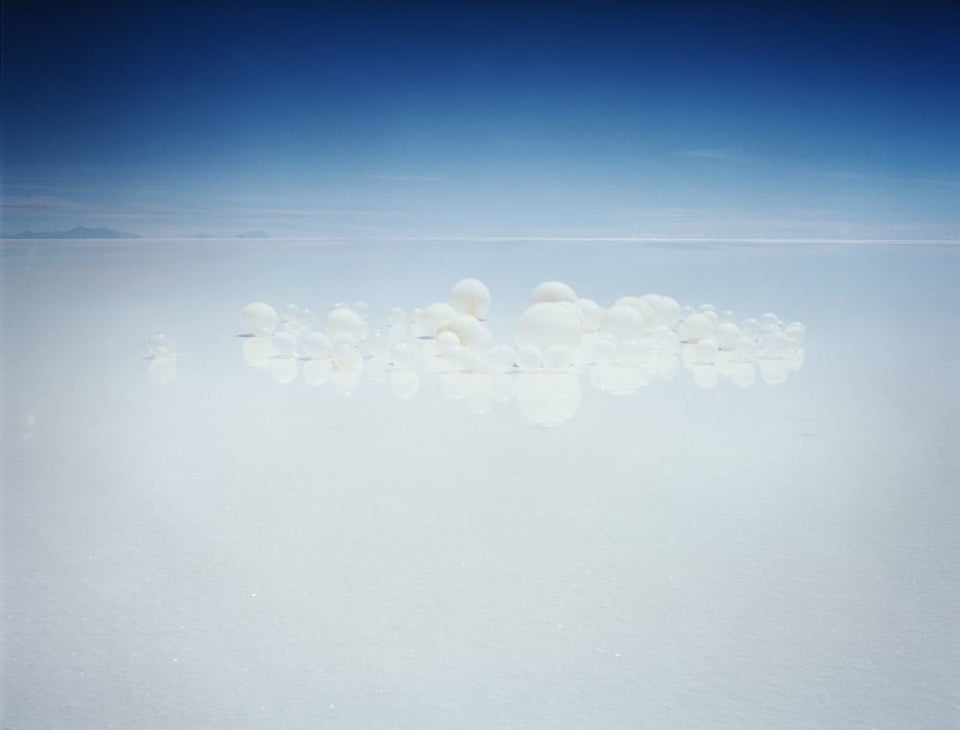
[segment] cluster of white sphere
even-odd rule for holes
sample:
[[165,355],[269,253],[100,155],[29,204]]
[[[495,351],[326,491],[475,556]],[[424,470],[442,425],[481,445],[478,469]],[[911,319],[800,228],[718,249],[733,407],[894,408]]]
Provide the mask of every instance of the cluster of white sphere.
[[419,391],[421,374],[438,374],[445,396],[462,401],[474,413],[487,413],[495,402],[516,400],[526,418],[548,426],[568,419],[578,409],[581,397],[580,375],[587,372],[592,386],[613,394],[630,394],[660,378],[672,377],[681,362],[701,388],[713,388],[723,377],[742,388],[754,383],[758,372],[765,383],[777,385],[802,366],[805,327],[797,322],[786,324],[773,314],[738,322],[730,311],[719,312],[711,305],[683,307],[672,297],[655,294],[621,297],[605,308],[592,299],[580,298],[568,284],[551,280],[532,289],[526,310],[519,316],[512,341],[497,343],[485,320],[492,304],[489,290],[480,280],[470,278],[455,283],[446,301],[434,302],[409,314],[398,308],[391,309],[382,328],[370,329],[366,304],[335,304],[318,327],[309,311],[290,304],[279,314],[271,305],[256,301],[243,309],[241,316],[245,332],[243,351],[245,363],[258,370],[270,371],[277,382],[291,383],[301,371],[307,384],[317,386],[329,381],[338,394],[351,397],[359,388],[363,372],[373,381],[387,382],[396,398],[410,399]]

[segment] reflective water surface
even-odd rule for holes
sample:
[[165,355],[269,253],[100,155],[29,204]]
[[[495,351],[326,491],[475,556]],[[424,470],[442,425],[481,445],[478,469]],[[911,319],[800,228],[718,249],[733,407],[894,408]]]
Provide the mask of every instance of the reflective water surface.
[[[306,241],[17,242],[2,245],[0,336],[2,360],[3,719],[10,727],[724,727],[949,726],[958,706],[960,501],[956,488],[959,384],[956,327],[960,248],[920,245],[460,242],[334,244]],[[575,336],[555,309],[528,316],[534,287],[549,280],[568,284],[582,303]],[[655,292],[690,308],[668,322],[640,322],[617,301]],[[254,333],[241,312],[252,302],[270,303],[277,315],[273,330]],[[451,299],[451,286],[467,277],[481,280],[491,295],[489,312],[471,287]],[[433,303],[456,303],[481,322],[437,315]],[[749,333],[770,312],[783,337]],[[682,323],[708,311],[717,319],[704,334]]]

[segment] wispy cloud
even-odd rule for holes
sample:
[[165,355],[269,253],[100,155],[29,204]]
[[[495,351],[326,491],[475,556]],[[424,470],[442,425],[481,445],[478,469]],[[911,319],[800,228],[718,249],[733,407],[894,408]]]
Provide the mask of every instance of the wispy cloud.
[[394,174],[374,174],[369,176],[370,179],[389,182],[415,182],[438,183],[446,180],[444,176],[428,175]]
[[679,154],[688,157],[707,159],[735,159],[737,156],[732,150],[724,148],[704,148],[700,149],[695,149],[681,150]]

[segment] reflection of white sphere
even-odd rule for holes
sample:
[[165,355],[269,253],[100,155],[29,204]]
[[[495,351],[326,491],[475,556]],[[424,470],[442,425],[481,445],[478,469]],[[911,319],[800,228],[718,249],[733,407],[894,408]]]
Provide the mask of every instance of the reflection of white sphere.
[[273,338],[268,336],[256,336],[254,337],[244,338],[242,345],[242,354],[244,362],[248,366],[260,370],[271,368],[272,360],[274,355]]
[[784,359],[791,371],[796,371],[802,368],[805,360],[805,352],[803,346],[793,346],[788,351]]
[[680,327],[680,332],[683,338],[689,342],[698,342],[710,335],[713,329],[711,320],[704,313],[694,313],[687,317],[682,323]]
[[420,326],[423,335],[430,337],[435,337],[442,326],[456,317],[458,313],[451,305],[444,302],[437,302],[426,307],[422,312],[420,318]]
[[296,379],[299,369],[298,361],[291,358],[283,358],[274,360],[271,370],[273,378],[277,383],[284,384],[292,383]]
[[643,316],[637,308],[628,304],[615,304],[604,313],[600,325],[600,332],[613,337],[622,342],[629,339],[637,340],[644,336],[647,330],[646,324]]
[[390,311],[388,315],[388,321],[390,325],[405,325],[407,321],[404,310],[394,306]]
[[329,378],[331,370],[331,361],[327,359],[311,360],[304,363],[303,368],[303,373],[304,381],[309,385],[315,387],[319,386],[326,382]]
[[273,334],[279,322],[279,317],[276,311],[271,305],[261,302],[255,302],[245,306],[241,313],[241,319],[245,331],[250,334],[263,336]]
[[524,417],[536,425],[547,426],[555,426],[567,421],[575,414],[580,405],[582,394],[579,379],[573,374],[539,373],[518,376],[516,382],[516,396],[519,408]]
[[756,347],[754,339],[741,334],[730,351],[734,362],[744,363],[752,361],[756,354]]
[[457,311],[479,318],[485,317],[491,307],[491,296],[489,290],[481,281],[471,278],[467,278],[456,283],[450,291],[449,302]]
[[637,367],[646,364],[652,355],[652,344],[649,339],[645,338],[640,340],[636,340],[630,339],[622,341],[619,348],[620,352],[620,364],[626,367]]
[[408,400],[413,398],[419,390],[420,384],[420,379],[419,374],[415,371],[398,371],[390,373],[389,380],[389,385],[391,393],[399,400]]
[[608,334],[601,334],[594,339],[591,344],[591,349],[590,358],[592,362],[601,363],[611,362],[617,360],[619,356],[619,346],[616,338]]
[[336,368],[342,371],[360,369],[362,362],[362,356],[358,349],[353,345],[344,343],[336,346],[333,351],[333,361]]
[[718,370],[716,365],[696,365],[690,368],[694,381],[698,387],[705,389],[710,389],[716,386],[719,380]]
[[711,365],[717,362],[719,350],[715,341],[711,338],[707,338],[698,342],[694,347],[695,362],[699,365]]
[[490,383],[490,388],[493,399],[498,402],[507,402],[513,399],[515,392],[515,383],[513,377],[505,373],[491,374]]
[[548,281],[540,284],[534,288],[529,297],[528,303],[530,306],[543,302],[551,302],[566,301],[575,303],[577,299],[575,292],[570,286],[562,282],[554,281]]
[[325,325],[326,334],[330,340],[335,340],[338,335],[345,335],[355,342],[362,340],[366,333],[366,327],[360,315],[347,307],[337,307],[328,314]]
[[767,385],[779,385],[783,383],[787,380],[789,373],[789,366],[786,360],[780,359],[768,359],[762,358],[757,361],[757,367],[760,373],[761,378]]
[[732,350],[741,334],[738,326],[730,322],[722,322],[717,328],[714,334],[718,347],[722,350],[727,351]]
[[330,381],[333,392],[339,397],[344,398],[351,398],[358,392],[361,382],[362,368],[350,370],[336,370],[331,373]]
[[577,317],[560,304],[553,302],[542,302],[529,307],[517,322],[516,339],[518,345],[532,344],[543,350],[554,344],[565,346],[574,351],[578,347],[582,337],[582,330],[580,322]]
[[747,362],[733,363],[729,369],[729,378],[735,385],[741,388],[746,388],[754,383],[756,378],[756,369],[753,363]]
[[148,368],[150,378],[153,383],[157,385],[164,385],[173,380],[176,375],[177,367],[177,362],[175,357],[155,357],[151,361]]

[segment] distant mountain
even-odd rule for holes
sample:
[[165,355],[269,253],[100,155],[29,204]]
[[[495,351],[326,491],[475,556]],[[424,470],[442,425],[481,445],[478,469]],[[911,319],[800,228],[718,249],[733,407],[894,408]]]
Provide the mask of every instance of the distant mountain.
[[92,228],[79,226],[67,231],[39,232],[25,231],[15,234],[0,234],[3,239],[136,239],[141,237],[137,234],[121,232],[106,227]]
[[248,231],[241,233],[237,234],[236,238],[269,238],[270,234],[266,232],[260,231]]

